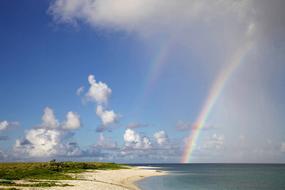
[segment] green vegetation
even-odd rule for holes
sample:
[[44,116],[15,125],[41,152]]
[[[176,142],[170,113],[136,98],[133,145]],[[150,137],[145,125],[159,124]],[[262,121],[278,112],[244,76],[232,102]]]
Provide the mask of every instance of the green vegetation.
[[0,181],[0,186],[9,186],[26,187],[49,187],[58,186],[62,187],[67,186],[72,186],[68,184],[64,184],[53,182],[45,182],[29,183],[16,183],[12,181]]
[[[49,162],[44,162],[22,163],[0,163],[0,179],[10,180],[31,179],[37,180],[41,179],[48,180],[71,180],[76,178],[69,176],[68,173],[78,173],[83,172],[87,170],[91,170],[120,169],[125,168],[125,166],[113,163],[109,163],[87,162],[57,162],[53,160]],[[1,181],[1,184],[3,185],[3,181]]]

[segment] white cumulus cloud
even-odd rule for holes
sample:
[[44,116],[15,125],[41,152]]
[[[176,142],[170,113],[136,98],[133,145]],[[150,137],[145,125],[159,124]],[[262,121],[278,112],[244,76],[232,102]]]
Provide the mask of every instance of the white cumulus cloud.
[[76,95],[79,96],[84,92],[84,86],[80,86],[76,91]]
[[145,137],[143,137],[142,140],[142,144],[144,149],[148,149],[151,148],[151,142],[149,138]]
[[20,140],[16,140],[16,145],[15,143],[14,149],[16,152],[20,152],[26,154],[27,154],[32,157],[38,157],[51,156],[57,154],[58,149],[60,144],[61,136],[62,135],[60,131],[54,129],[40,128],[38,129],[32,129],[28,131],[25,137],[25,140],[21,141]]
[[140,138],[139,134],[134,131],[135,130],[130,129],[126,129],[125,133],[124,134],[124,140],[127,144],[132,143],[138,143],[140,142]]
[[0,122],[0,131],[3,131],[8,129],[12,127],[16,127],[20,125],[19,122],[11,121],[12,122],[5,120],[1,121]]
[[[88,90],[86,94],[85,95],[85,100],[90,101],[96,103],[96,114],[100,119],[102,123],[100,127],[97,128],[97,131],[101,131],[107,129],[105,128],[115,123],[119,120],[119,117],[117,113],[116,113],[112,110],[108,110],[107,108],[107,104],[112,92],[111,88],[109,88],[107,84],[102,82],[101,81],[97,82],[94,75],[89,75],[88,78],[89,85],[90,85]],[[82,89],[84,87],[79,87],[78,91]]]
[[90,87],[87,93],[86,94],[87,100],[95,102],[98,104],[106,104],[108,101],[109,96],[110,96],[112,91],[108,86],[108,85],[100,81],[98,83],[95,79],[94,75],[89,75],[88,78],[88,82],[89,80]]
[[71,129],[71,130],[80,128],[81,127],[80,116],[76,113],[70,111],[70,112],[67,113],[66,117],[66,121],[63,123],[62,128],[67,129]]
[[117,143],[112,140],[111,138],[105,137],[103,133],[100,133],[99,138],[95,147],[103,149],[116,149],[117,147]]
[[96,111],[97,116],[100,118],[104,127],[108,126],[115,123],[118,119],[118,115],[112,110],[104,110],[103,106],[99,105],[98,104]]
[[124,134],[124,141],[126,146],[129,147],[136,149],[147,149],[151,148],[151,143],[149,139],[150,138],[145,137],[141,137],[140,134],[135,131],[131,129],[126,129],[126,130]]
[[0,131],[5,130],[7,129],[9,125],[8,121],[1,121],[0,124]]
[[44,109],[44,113],[42,117],[42,121],[43,121],[42,125],[45,127],[53,128],[57,128],[59,125],[59,123],[55,116],[54,112],[51,108],[47,107]]
[[168,137],[166,133],[166,132],[161,130],[161,131],[156,132],[154,135],[154,137],[156,141],[159,145],[163,145],[164,144],[168,141]]
[[77,129],[81,126],[80,121],[80,116],[73,112],[68,112],[66,116],[66,121],[59,123],[54,114],[54,112],[50,107],[46,107],[43,114],[42,119],[42,124],[38,127],[33,128],[27,131],[25,137],[21,139],[17,139],[14,148],[14,153],[32,157],[40,157],[63,156],[77,156],[81,151],[75,142],[75,144],[69,141],[72,134],[65,129],[72,130]]

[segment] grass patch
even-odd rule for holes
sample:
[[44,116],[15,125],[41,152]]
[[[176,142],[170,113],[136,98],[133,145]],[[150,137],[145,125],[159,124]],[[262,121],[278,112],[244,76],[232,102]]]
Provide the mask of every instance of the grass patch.
[[46,187],[61,186],[59,187],[72,186],[68,184],[61,184],[53,182],[45,182],[29,183],[16,183],[12,181],[9,182],[9,183],[2,181],[0,182],[0,186],[9,186],[26,187]]
[[49,162],[17,163],[0,163],[0,179],[13,180],[27,179],[31,179],[38,180],[36,179],[55,180],[70,180],[75,179],[67,173],[78,173],[83,172],[90,169],[95,170],[105,170],[110,169],[112,170],[125,168],[125,166],[113,163],[109,163],[87,162],[57,162],[54,160]]

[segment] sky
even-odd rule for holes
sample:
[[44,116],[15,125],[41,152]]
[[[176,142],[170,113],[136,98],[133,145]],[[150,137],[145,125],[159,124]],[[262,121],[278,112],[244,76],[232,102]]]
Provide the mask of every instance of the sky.
[[285,163],[285,157],[285,86],[285,17],[283,0],[183,0],[179,1],[163,0],[2,0],[0,4],[0,161],[47,161],[55,158],[61,160],[100,161],[131,163],[159,162],[174,163],[183,162],[204,163]]

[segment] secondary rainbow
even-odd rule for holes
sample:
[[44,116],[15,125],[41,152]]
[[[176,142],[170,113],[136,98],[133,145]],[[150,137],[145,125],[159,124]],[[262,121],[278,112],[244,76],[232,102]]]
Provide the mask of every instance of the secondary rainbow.
[[174,40],[170,39],[164,43],[159,49],[156,53],[154,58],[150,65],[147,73],[146,74],[145,80],[143,86],[142,84],[143,87],[137,101],[137,106],[134,111],[135,112],[142,107],[143,107],[148,98],[149,94],[151,94],[151,92],[155,87],[155,85],[163,69],[168,62],[166,60],[170,53],[172,47],[173,41]]
[[233,74],[235,70],[237,70],[238,66],[242,64],[243,63],[243,59],[246,55],[250,47],[250,43],[247,43],[246,45],[238,50],[232,59],[232,61],[219,73],[210,90],[206,100],[198,117],[195,122],[188,138],[187,139],[181,159],[181,163],[187,163],[191,161],[191,157],[196,145],[201,129],[204,127],[208,117],[211,111],[217,100],[221,94],[228,80]]
[[146,77],[146,81],[145,81],[143,93],[145,97],[143,98],[147,98],[147,97],[152,89],[153,89],[155,84],[159,77],[164,67],[167,62],[166,60],[168,56],[169,52],[171,48],[171,41],[167,41],[159,50],[159,51],[156,55],[152,64],[150,64],[149,72],[147,73]]

